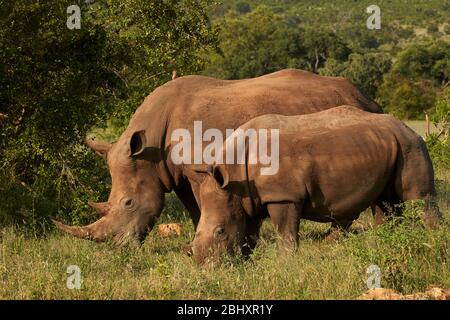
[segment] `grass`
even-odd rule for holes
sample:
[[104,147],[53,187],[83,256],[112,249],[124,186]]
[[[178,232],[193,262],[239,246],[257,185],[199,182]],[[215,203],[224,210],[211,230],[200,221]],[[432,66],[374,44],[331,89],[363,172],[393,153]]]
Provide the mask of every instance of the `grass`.
[[[192,239],[194,231],[185,214],[180,219],[185,231],[181,237],[163,238],[153,231],[141,248],[115,248],[108,243],[100,244],[73,238],[51,230],[46,235],[36,236],[13,227],[4,228],[1,232],[0,299],[354,299],[367,290],[367,268],[372,264],[378,265],[382,273],[381,286],[407,293],[422,291],[432,284],[450,288],[450,228],[448,224],[436,231],[425,231],[420,222],[420,206],[412,206],[407,209],[406,218],[399,222],[387,224],[380,228],[372,229],[370,215],[365,212],[353,226],[354,232],[336,242],[329,243],[321,239],[328,225],[309,222],[301,223],[301,248],[294,254],[284,254],[278,251],[275,244],[276,234],[268,220],[263,225],[261,241],[248,261],[232,258],[215,269],[201,268],[196,265],[192,258],[180,252],[179,247]],[[66,283],[69,276],[66,269],[72,264],[80,267],[82,280],[81,289],[68,289]],[[442,190],[440,206],[445,208],[446,220],[450,221],[449,202],[449,189]],[[174,219],[173,215],[166,214],[162,222]]]
[[[300,247],[296,253],[290,254],[279,252],[276,246],[276,233],[268,220],[264,223],[260,242],[249,260],[231,258],[215,269],[197,267],[192,258],[180,252],[180,247],[190,241],[194,235],[193,227],[178,201],[171,195],[160,222],[180,222],[184,231],[181,237],[161,238],[157,232],[152,232],[141,248],[116,248],[108,243],[99,244],[70,237],[52,229],[48,229],[42,233],[29,228],[8,226],[0,229],[0,299],[355,299],[367,290],[367,268],[375,263],[381,269],[381,285],[407,294],[424,290],[432,284],[450,289],[450,170],[438,170],[437,183],[440,207],[447,222],[437,231],[424,230],[420,221],[422,212],[420,203],[406,205],[405,217],[373,229],[371,215],[366,211],[354,224],[351,233],[336,242],[323,242],[323,236],[329,225],[310,222],[301,222]],[[67,280],[71,275],[66,272],[71,264],[80,267],[82,281],[80,290],[67,288]],[[416,131],[424,123],[414,122]]]

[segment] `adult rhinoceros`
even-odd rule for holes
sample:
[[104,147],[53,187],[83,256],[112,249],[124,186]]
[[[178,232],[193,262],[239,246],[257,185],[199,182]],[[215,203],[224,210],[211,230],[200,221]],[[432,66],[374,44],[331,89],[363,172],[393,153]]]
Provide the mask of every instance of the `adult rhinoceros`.
[[112,238],[115,243],[120,245],[127,240],[142,242],[152,228],[164,205],[164,193],[174,190],[188,211],[196,227],[200,216],[198,191],[199,183],[185,177],[185,171],[190,165],[175,165],[170,156],[173,145],[171,139],[172,131],[183,128],[193,133],[194,121],[202,121],[203,130],[210,128],[216,128],[225,134],[225,129],[235,129],[247,121],[259,115],[274,113],[286,115],[298,115],[312,113],[345,104],[376,113],[383,112],[378,105],[364,96],[352,83],[343,78],[321,76],[295,69],[287,69],[252,79],[236,80],[223,80],[202,76],[184,76],[171,81],[153,91],[136,111],[127,128],[116,143],[112,144],[94,141],[86,142],[94,151],[107,159],[112,179],[112,189],[107,202],[90,204],[103,216],[91,225],[80,227],[71,227],[55,221],[56,226],[64,231],[77,237],[101,241]]

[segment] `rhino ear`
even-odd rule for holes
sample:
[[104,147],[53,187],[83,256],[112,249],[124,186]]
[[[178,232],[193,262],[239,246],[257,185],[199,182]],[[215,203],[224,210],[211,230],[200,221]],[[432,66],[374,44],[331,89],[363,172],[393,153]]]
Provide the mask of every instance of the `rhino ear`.
[[222,166],[211,166],[208,173],[213,177],[222,189],[226,188],[229,182],[229,177],[228,173],[224,167]]
[[146,130],[142,130],[134,132],[130,140],[130,156],[136,156],[142,154],[145,149],[146,142],[145,131]]
[[95,140],[91,139],[86,139],[85,141],[86,145],[96,153],[104,158],[106,158],[106,156],[112,145],[112,144],[105,142]]

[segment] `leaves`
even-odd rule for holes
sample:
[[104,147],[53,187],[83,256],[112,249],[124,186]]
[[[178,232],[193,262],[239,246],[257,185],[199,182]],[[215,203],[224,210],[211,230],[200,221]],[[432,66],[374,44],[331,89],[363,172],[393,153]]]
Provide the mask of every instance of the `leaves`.
[[[0,152],[2,173],[11,181],[23,182],[31,187],[40,185],[39,192],[48,202],[57,200],[61,211],[83,210],[87,194],[97,197],[104,194],[108,186],[103,177],[108,175],[101,160],[93,159],[82,145],[83,138],[95,126],[105,126],[108,118],[128,119],[152,89],[171,79],[172,65],[176,64],[179,75],[197,72],[202,66],[200,55],[204,50],[215,46],[216,33],[210,25],[207,14],[210,2],[206,0],[180,0],[151,1],[139,0],[111,1],[97,1],[92,5],[81,3],[81,30],[70,30],[66,27],[67,5],[63,2],[31,0],[26,2],[15,0],[0,3],[0,101]],[[64,172],[70,172],[74,179],[66,179]],[[95,178],[90,175],[92,171],[99,172]]]

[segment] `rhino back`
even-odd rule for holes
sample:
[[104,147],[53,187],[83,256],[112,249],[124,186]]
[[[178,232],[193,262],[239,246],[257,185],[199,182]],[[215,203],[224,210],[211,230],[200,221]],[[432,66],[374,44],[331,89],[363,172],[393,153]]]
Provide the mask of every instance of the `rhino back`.
[[354,86],[348,81],[342,78],[324,77],[304,71],[292,69],[287,69],[256,78],[240,80],[223,80],[202,76],[186,76],[175,79],[158,88],[147,97],[131,119],[122,138],[127,139],[137,130],[146,130],[146,145],[151,148],[160,148],[163,158],[167,159],[167,169],[177,182],[182,175],[182,166],[176,166],[170,161],[171,133],[177,129],[186,129],[193,134],[194,121],[202,121],[203,131],[209,128],[216,128],[225,133],[225,129],[235,129],[247,121],[257,116],[273,113],[288,115],[308,114],[345,104],[353,105],[358,108],[372,112],[383,112],[374,102],[367,98]]

